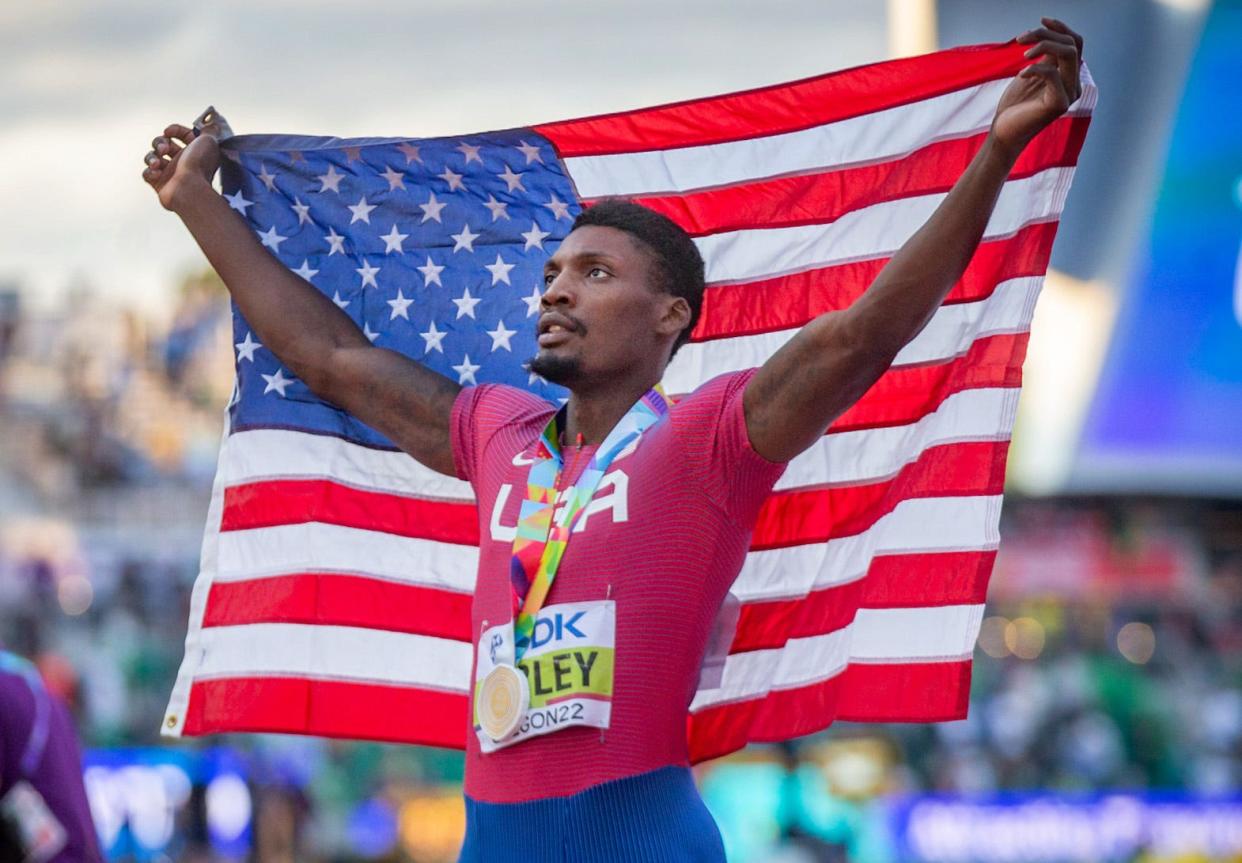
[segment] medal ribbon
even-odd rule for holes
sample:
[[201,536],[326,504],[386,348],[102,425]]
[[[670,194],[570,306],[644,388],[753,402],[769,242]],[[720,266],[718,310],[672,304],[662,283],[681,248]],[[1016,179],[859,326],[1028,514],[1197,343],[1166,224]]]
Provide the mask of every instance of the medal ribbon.
[[[670,401],[658,385],[640,398],[611,430],[576,483],[558,493],[556,489],[563,467],[560,437],[567,409],[562,407],[549,422],[538,441],[527,479],[527,497],[522,503],[514,541],[510,569],[515,607],[520,606],[514,625],[516,659],[520,659],[529,645],[537,613],[544,603],[555,577],[572,531],[614,458],[647,429],[668,413]],[[552,521],[558,503],[563,500],[564,509],[558,524]]]

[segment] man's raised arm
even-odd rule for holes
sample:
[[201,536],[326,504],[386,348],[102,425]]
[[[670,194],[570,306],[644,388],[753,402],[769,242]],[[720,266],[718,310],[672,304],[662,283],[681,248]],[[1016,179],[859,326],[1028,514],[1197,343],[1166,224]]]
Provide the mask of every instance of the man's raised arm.
[[157,191],[161,204],[182,219],[262,343],[318,396],[344,409],[379,431],[427,467],[452,476],[455,472],[450,443],[450,413],[460,387],[457,383],[396,352],[375,347],[350,318],[331,301],[285,267],[263,247],[251,229],[210,186],[220,159],[215,127],[208,125],[200,135],[185,126],[172,125],[153,141],[142,177]]
[[1002,188],[1020,152],[1035,135],[1063,113],[1080,94],[1079,70],[1082,39],[1062,23],[1045,17],[1043,27],[1024,33],[1017,41],[1031,45],[1026,57],[1043,59],[1021,71],[1001,97],[989,135],[975,158],[931,217],[890,260],[867,291],[848,308],[816,317],[769,359],[749,383],[743,396],[750,442],[759,453],[775,461],[786,461],[816,443],[835,418],[851,406],[887,370],[901,349],[921,331],[966,268],[979,243]]

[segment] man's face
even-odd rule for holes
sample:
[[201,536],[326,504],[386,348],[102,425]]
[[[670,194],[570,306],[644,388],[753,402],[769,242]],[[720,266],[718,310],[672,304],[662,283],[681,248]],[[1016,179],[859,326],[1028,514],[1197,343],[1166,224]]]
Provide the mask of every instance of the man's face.
[[538,352],[531,362],[531,369],[549,380],[573,388],[629,374],[666,349],[668,308],[678,300],[652,286],[655,275],[651,252],[628,233],[612,227],[585,226],[572,231],[545,265],[544,287],[537,333]]

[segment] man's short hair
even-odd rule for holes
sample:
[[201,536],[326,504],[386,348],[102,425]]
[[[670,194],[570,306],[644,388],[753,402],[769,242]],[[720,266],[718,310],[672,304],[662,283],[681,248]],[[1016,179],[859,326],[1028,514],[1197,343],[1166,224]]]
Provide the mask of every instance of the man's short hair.
[[672,350],[673,355],[688,340],[700,315],[705,283],[705,268],[703,259],[692,239],[681,227],[661,213],[625,199],[607,199],[584,209],[574,221],[571,231],[583,226],[611,227],[625,232],[641,241],[653,254],[658,283],[656,287],[668,294],[684,298],[691,308],[691,318],[687,327],[678,335]]

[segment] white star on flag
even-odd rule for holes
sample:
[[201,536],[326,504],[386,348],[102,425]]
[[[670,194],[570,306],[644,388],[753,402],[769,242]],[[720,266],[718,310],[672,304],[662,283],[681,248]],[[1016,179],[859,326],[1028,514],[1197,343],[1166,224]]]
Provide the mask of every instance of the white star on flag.
[[473,253],[473,242],[480,234],[472,232],[467,222],[460,233],[450,235],[455,241],[454,252],[465,249]]
[[521,233],[521,235],[526,241],[524,250],[529,251],[533,246],[543,251],[542,241],[552,234],[545,232],[540,229],[536,222],[532,221],[532,227],[530,231]]
[[421,161],[420,148],[407,142],[403,142],[397,146],[403,153],[407,160],[407,164],[411,161]]
[[420,224],[431,220],[442,224],[441,216],[441,212],[447,204],[439,201],[432,191],[428,200],[426,203],[418,205],[424,214]]
[[408,238],[408,234],[399,233],[396,224],[394,223],[390,232],[388,235],[381,236],[386,245],[385,253],[396,252],[404,254],[403,245],[403,241]]
[[299,198],[295,198],[295,202],[291,207],[298,216],[298,224],[300,225],[308,223],[312,223],[309,213],[310,206],[301,202]]
[[246,209],[254,204],[244,197],[240,188],[232,195],[225,194],[224,197],[229,203],[230,207],[245,216]]
[[309,265],[308,259],[304,259],[300,267],[292,270],[302,278],[309,282],[312,278],[314,276],[318,274],[319,270],[310,268]]
[[337,173],[334,165],[329,165],[328,171],[322,175],[318,175],[317,178],[321,183],[321,188],[318,192],[325,192],[329,190],[340,193],[339,185],[344,175]]
[[421,272],[424,278],[425,286],[429,286],[434,283],[443,286],[440,278],[440,274],[445,268],[444,266],[435,264],[429,255],[426,260],[426,264],[416,268]]
[[568,204],[559,200],[554,192],[552,193],[550,202],[542,205],[551,210],[557,220],[564,218],[568,219]]
[[509,272],[517,265],[505,263],[498,252],[495,263],[486,265],[485,268],[491,273],[493,286],[500,282],[507,284],[511,284],[509,277]]
[[285,388],[295,381],[294,380],[283,377],[283,369],[278,369],[274,375],[260,374],[267,383],[264,391],[264,395],[274,390],[278,392],[281,397],[286,397]]
[[392,309],[390,316],[390,320],[397,318],[399,316],[409,321],[408,308],[415,300],[405,298],[401,289],[399,287],[397,298],[393,300],[386,301]]
[[527,307],[527,318],[539,312],[542,294],[538,287],[535,287],[530,295],[522,298],[522,302],[526,303]]
[[355,205],[350,205],[347,207],[352,213],[350,224],[360,221],[370,225],[369,216],[370,212],[376,209],[376,205],[369,205],[364,195]]
[[253,340],[251,332],[247,332],[245,339],[242,343],[237,343],[236,346],[238,353],[239,362],[242,360],[249,360],[253,362],[255,350],[263,346],[258,342]]
[[501,347],[511,352],[510,338],[518,331],[507,329],[502,320],[498,322],[496,329],[487,332],[492,339],[492,346],[491,350],[494,351]]
[[492,212],[493,221],[497,221],[501,217],[508,219],[510,218],[507,212],[507,203],[497,201],[493,195],[489,195],[489,200],[482,205]]
[[372,267],[364,257],[363,262],[363,267],[356,268],[356,272],[360,275],[362,280],[360,287],[364,288],[369,285],[373,287],[378,287],[375,276],[379,271],[379,267]]
[[372,331],[369,326],[369,322],[364,322],[364,326],[363,331],[365,336],[372,342],[374,342],[380,334]]
[[334,294],[332,300],[338,308],[345,309],[351,302],[340,297],[339,290],[333,292]]
[[517,144],[517,149],[523,153],[526,159],[526,164],[530,164],[535,161],[543,163],[543,161],[538,147],[534,145],[528,144],[524,139]]
[[479,153],[480,146],[463,143],[456,148],[462,153],[465,158],[465,164],[467,165],[472,161],[476,161],[483,164]]
[[467,286],[461,298],[453,299],[452,302],[457,305],[457,311],[456,320],[466,316],[475,319],[474,308],[481,300],[477,298],[472,297]]
[[451,167],[446,166],[444,172],[436,176],[442,179],[447,183],[450,192],[459,189],[464,190],[464,184],[462,180],[463,175],[452,171]]
[[438,331],[432,319],[428,331],[419,334],[426,341],[425,353],[430,353],[433,349],[443,354],[443,350],[441,343],[447,333],[443,331]]
[[468,382],[472,385],[476,384],[475,373],[482,367],[471,363],[469,356],[466,354],[461,364],[452,366],[453,370],[458,373],[458,383],[464,386]]
[[496,177],[505,181],[509,192],[512,192],[516,190],[525,191],[521,178],[522,174],[513,172],[509,165],[505,165],[505,170]]
[[344,254],[344,243],[345,237],[336,233],[334,229],[330,227],[325,239],[329,244],[330,248],[329,252],[329,256],[339,253]]
[[267,171],[266,165],[262,165],[258,177],[268,190],[269,191],[275,191],[275,183],[276,177]]
[[395,170],[389,165],[381,175],[389,182],[390,192],[399,189],[405,190],[404,182],[404,178],[402,173]]
[[277,233],[274,225],[265,232],[257,232],[263,245],[268,247],[274,252],[278,253],[280,244],[289,238]]

